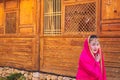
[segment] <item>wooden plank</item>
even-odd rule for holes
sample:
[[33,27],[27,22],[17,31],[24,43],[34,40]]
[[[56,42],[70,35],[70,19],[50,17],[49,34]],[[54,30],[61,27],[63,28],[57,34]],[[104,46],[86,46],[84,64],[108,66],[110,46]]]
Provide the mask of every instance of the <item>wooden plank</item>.
[[0,64],[2,66],[9,66],[18,68],[22,68],[27,69],[27,67],[30,71],[30,69],[35,70],[39,69],[38,68],[38,64],[35,63],[38,63],[38,57],[37,59],[38,53],[34,53],[36,52],[35,48],[36,42],[34,38],[1,38],[0,41],[0,57],[1,55]]
[[103,24],[102,27],[102,31],[120,31],[120,24]]
[[103,52],[108,53],[112,52],[110,53],[118,52],[116,53],[120,52],[120,45],[117,44],[120,44],[120,39],[118,38],[100,38],[100,41]]
[[32,34],[34,32],[33,28],[29,27],[25,28],[19,28],[19,32],[22,34]]
[[120,68],[118,68],[106,67],[107,75],[107,80],[119,80],[120,76]]
[[[43,38],[43,48],[42,46],[43,52],[41,56],[42,57],[41,59],[42,65],[40,67],[40,71],[48,72],[53,73],[66,75],[71,76],[75,76],[77,71],[78,66],[78,62],[81,51],[83,47],[83,44],[85,39],[81,38],[64,38],[60,37],[62,38],[56,37],[57,38],[53,37],[55,38],[45,37],[47,38]],[[120,50],[120,46],[118,44],[120,43],[120,39],[118,38],[100,38],[100,41],[102,49],[104,54],[106,68],[107,67],[113,68],[112,67],[116,69],[117,68],[119,68],[120,60],[119,56],[120,56],[119,54]],[[108,74],[108,71],[107,72]]]
[[45,47],[46,45],[51,46],[49,45],[54,46],[68,46],[72,45],[75,46],[79,46],[83,45],[84,39],[85,38],[78,39],[80,38],[68,38],[70,39],[64,38],[45,38],[44,43]]
[[[51,39],[47,38],[49,39],[45,39],[44,50],[44,57],[43,55],[44,61],[43,60],[44,64],[42,68],[40,69],[47,69],[45,68],[50,69],[55,69],[59,71],[60,70],[61,70],[61,74],[63,70],[67,71],[69,73],[71,69],[77,69],[77,66],[76,68],[77,64],[76,66],[72,66],[74,63],[75,65],[74,61],[76,62],[79,60],[75,57],[80,57],[78,56],[77,56],[77,52],[79,56],[79,51],[77,51],[78,48],[78,50],[81,48],[77,47],[81,44],[77,44],[75,43],[79,43],[79,39],[69,39],[71,40],[67,39],[63,39],[61,38],[57,39],[53,38],[55,39]],[[73,46],[75,47],[72,47]],[[63,73],[64,75],[64,72]]]
[[63,0],[65,4],[66,3],[72,3],[76,1],[77,0]]
[[72,72],[70,70],[72,69],[75,73],[72,73],[75,75],[77,69],[78,61],[78,60],[80,53],[81,47],[79,46],[83,45],[83,41],[78,38],[74,39],[75,38],[44,38],[43,52],[41,56],[43,56],[41,60],[43,63],[43,65],[41,65],[40,70],[44,70],[45,71],[49,69],[49,70],[51,69],[55,69],[55,72],[53,71],[55,73],[59,71],[63,74],[65,73],[62,71],[67,71],[67,73],[68,73]]
[[76,1],[82,2],[86,2],[97,1],[95,0],[77,0]]

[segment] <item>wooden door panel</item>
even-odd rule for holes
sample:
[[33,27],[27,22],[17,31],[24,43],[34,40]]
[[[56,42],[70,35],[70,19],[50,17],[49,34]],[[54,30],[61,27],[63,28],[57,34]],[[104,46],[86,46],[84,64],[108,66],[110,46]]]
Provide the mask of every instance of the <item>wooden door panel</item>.
[[20,25],[27,24],[33,24],[34,20],[33,21],[34,17],[32,16],[36,15],[34,13],[34,8],[35,10],[34,5],[34,0],[20,0]]
[[119,6],[120,0],[102,0],[102,20],[111,19],[119,19],[120,17],[120,10]]

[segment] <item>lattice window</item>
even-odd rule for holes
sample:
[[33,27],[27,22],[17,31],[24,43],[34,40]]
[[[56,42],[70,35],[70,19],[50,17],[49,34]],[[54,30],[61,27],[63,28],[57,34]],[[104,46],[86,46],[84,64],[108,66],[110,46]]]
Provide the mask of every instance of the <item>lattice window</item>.
[[61,32],[61,0],[44,0],[44,34],[47,35],[51,35],[60,34]]
[[12,12],[10,13],[6,13],[6,23],[5,32],[8,33],[16,33],[16,12]]
[[65,7],[65,32],[72,32],[83,33],[87,33],[96,32],[96,3],[94,2],[90,2],[92,3],[87,3],[74,5],[70,5]]

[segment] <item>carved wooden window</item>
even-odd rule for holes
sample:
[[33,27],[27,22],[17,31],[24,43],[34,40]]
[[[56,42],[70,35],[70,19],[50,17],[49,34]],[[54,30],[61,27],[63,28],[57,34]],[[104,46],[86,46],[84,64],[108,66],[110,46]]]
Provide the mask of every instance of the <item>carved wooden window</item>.
[[6,13],[6,20],[5,23],[6,21],[5,33],[16,33],[16,12],[12,12],[10,13]]
[[61,32],[61,0],[44,0],[44,34],[47,35],[51,35],[60,34]]
[[66,32],[71,32],[84,33],[88,33],[88,34],[92,32],[92,33],[96,32],[96,3],[94,2],[90,2],[92,3],[86,3],[74,5],[69,5],[65,7],[65,29],[64,27],[65,31]]

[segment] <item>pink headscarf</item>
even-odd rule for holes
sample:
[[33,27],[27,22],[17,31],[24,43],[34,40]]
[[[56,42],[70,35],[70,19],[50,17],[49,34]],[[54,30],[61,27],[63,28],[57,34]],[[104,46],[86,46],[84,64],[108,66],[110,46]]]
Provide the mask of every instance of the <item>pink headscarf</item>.
[[96,62],[95,58],[94,57],[89,48],[89,41],[88,43],[89,38],[87,39],[86,39],[84,43],[84,47],[79,59],[79,64],[78,71],[76,76],[76,80],[106,80],[106,73],[104,65],[104,61],[103,56],[101,53],[101,51],[99,48],[99,52],[101,56],[101,61],[100,62]]

